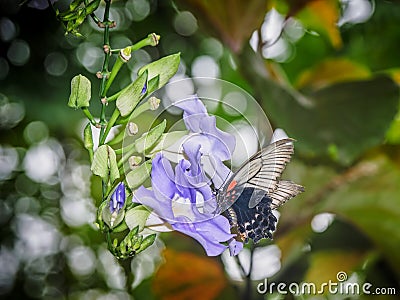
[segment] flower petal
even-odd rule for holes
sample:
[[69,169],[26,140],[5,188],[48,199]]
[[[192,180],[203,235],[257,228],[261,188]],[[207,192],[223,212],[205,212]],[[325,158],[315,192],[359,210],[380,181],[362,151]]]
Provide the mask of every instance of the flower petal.
[[221,130],[216,127],[216,120],[215,116],[208,116],[203,118],[202,119],[200,125],[201,132],[210,140],[211,148],[208,152],[219,158],[224,161],[230,159],[235,148],[236,142],[234,136]]
[[173,223],[174,221],[174,217],[172,209],[171,200],[164,200],[160,201],[156,196],[154,192],[147,189],[142,186],[134,193],[132,200],[135,203],[139,203],[144,205],[152,210],[154,212],[151,214],[156,214],[160,218]]
[[197,96],[198,95],[194,95],[191,98],[180,101],[174,103],[175,106],[180,108],[184,110],[183,117],[184,122],[186,126],[190,131],[195,132],[200,132],[200,122],[203,117],[208,116],[207,111],[203,103]]
[[231,257],[232,256],[236,256],[243,248],[243,243],[238,241],[234,238],[232,238],[229,242],[228,244]]
[[225,217],[221,216],[217,216],[213,219],[210,219],[205,221],[192,223],[185,222],[185,218],[180,218],[181,223],[180,221],[172,225],[174,229],[183,233],[190,236],[198,241],[202,245],[206,252],[208,256],[216,256],[220,254],[228,247],[220,243],[229,240],[233,235],[229,233],[229,222]]
[[158,153],[154,158],[152,162],[152,170],[151,174],[153,190],[157,199],[165,201],[170,201],[174,197],[176,190],[174,180],[175,176],[174,175],[173,170],[169,161],[163,157],[161,153]]

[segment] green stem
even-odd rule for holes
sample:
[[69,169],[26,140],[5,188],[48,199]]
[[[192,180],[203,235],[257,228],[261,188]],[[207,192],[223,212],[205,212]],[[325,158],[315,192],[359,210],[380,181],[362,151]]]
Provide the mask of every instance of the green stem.
[[123,88],[122,90],[121,90],[113,95],[109,97],[107,97],[107,102],[111,102],[116,100],[121,94],[124,90]]
[[[131,52],[136,51],[144,47],[149,46],[155,46],[158,44],[160,37],[160,36],[154,33],[152,33],[147,36],[147,37],[131,46],[130,45]],[[117,53],[123,49],[112,49],[112,53]]]
[[100,144],[104,144],[106,138],[111,129],[115,123],[120,114],[119,110],[116,108],[113,113],[111,117],[106,126],[104,133],[101,138],[100,140]]
[[129,47],[128,47],[121,50],[119,55],[113,67],[106,84],[104,92],[104,95],[106,95],[110,87],[116,76],[119,72],[122,66],[128,62],[131,56],[131,51]]
[[93,126],[96,126],[97,122],[96,124],[96,121],[90,112],[87,107],[83,107],[82,110],[85,115]]
[[[109,29],[110,25],[109,14],[110,10],[111,0],[105,0],[105,9],[103,18],[104,30],[103,41],[103,45],[108,46],[110,45]],[[101,99],[105,97],[105,91],[106,93],[105,87],[107,79],[108,73],[109,62],[110,54],[108,51],[105,51],[104,61],[101,73],[102,75],[102,79],[100,87],[100,97]],[[103,124],[106,122],[106,115],[105,113],[106,103],[102,102],[102,105],[100,119],[100,123]],[[105,129],[102,127],[100,131],[100,138],[99,136],[100,146],[102,140],[106,140],[103,138]]]
[[[107,144],[111,146],[114,145],[118,144],[118,143],[122,142],[123,139],[125,134],[125,130],[122,130],[122,131],[118,133],[119,134],[115,136],[112,140],[107,143]],[[119,149],[114,150],[116,151]]]

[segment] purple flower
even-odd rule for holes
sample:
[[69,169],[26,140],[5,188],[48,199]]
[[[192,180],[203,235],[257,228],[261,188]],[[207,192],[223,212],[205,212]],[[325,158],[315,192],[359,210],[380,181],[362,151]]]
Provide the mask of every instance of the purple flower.
[[216,127],[216,120],[215,116],[209,116],[203,102],[195,95],[191,98],[176,102],[173,104],[183,110],[183,119],[186,126],[190,131],[192,135],[185,143],[193,143],[202,145],[202,153],[209,153],[223,161],[230,159],[235,147],[235,137],[228,133],[222,131]]
[[185,153],[191,145],[200,145],[200,151],[202,155],[202,162],[204,171],[212,181],[216,188],[221,187],[224,181],[228,178],[230,171],[222,162],[230,159],[235,147],[235,137],[228,133],[224,132],[217,128],[216,123],[216,117],[208,115],[206,108],[200,99],[195,94],[191,98],[175,102],[174,105],[183,110],[183,119],[187,129],[189,130],[189,134],[180,139],[177,143],[169,147],[164,153],[165,157],[177,163],[183,155],[173,155],[173,153],[182,153],[182,147]]
[[[42,10],[46,9],[49,6],[48,1],[49,0],[31,0],[30,2],[29,0],[28,7],[29,7]],[[54,3],[59,0],[51,0],[51,3],[54,4]]]
[[123,182],[121,182],[117,187],[113,193],[110,199],[109,209],[110,209],[111,214],[118,214],[121,209],[123,208],[125,201],[126,197],[125,192],[125,186]]
[[203,246],[208,256],[215,256],[221,254],[228,246],[222,243],[231,242],[234,235],[230,233],[230,226],[228,220],[224,217],[220,215],[214,215],[205,211],[206,204],[210,201],[215,201],[210,187],[202,170],[200,163],[201,154],[198,146],[190,148],[186,148],[189,160],[183,159],[178,163],[174,171],[169,161],[163,157],[162,153],[158,153],[153,160],[151,176],[153,189],[149,190],[141,186],[134,195],[133,201],[144,205],[152,209],[162,222],[168,222],[173,229],[183,233],[197,240]]

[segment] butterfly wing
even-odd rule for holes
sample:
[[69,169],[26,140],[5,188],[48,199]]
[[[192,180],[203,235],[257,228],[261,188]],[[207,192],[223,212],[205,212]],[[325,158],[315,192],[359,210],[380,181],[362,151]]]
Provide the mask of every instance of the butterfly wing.
[[302,191],[302,187],[295,184],[289,181],[280,181],[279,179],[288,162],[289,162],[294,151],[293,139],[287,138],[275,142],[269,145],[254,155],[240,167],[238,171],[226,182],[217,200],[221,211],[225,210],[233,204],[237,200],[244,188],[252,188],[256,191],[250,198],[248,204],[249,208],[254,208],[262,199],[265,194],[272,199],[272,207],[275,208],[282,204]]

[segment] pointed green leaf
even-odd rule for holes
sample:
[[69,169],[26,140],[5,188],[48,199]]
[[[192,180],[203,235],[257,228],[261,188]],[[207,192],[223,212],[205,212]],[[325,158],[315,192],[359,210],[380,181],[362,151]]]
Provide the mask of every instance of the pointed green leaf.
[[125,217],[125,221],[127,225],[131,230],[137,226],[139,226],[139,233],[143,230],[147,220],[151,212],[147,208],[142,205],[139,205],[135,207],[126,212]]
[[132,112],[143,97],[142,91],[147,81],[148,73],[143,71],[138,78],[127,87],[123,91],[119,96],[116,101],[116,105],[118,109],[123,117],[128,115]]
[[145,180],[149,178],[152,166],[152,164],[150,160],[148,160],[136,168],[129,172],[126,176],[126,180],[128,185],[130,189],[135,189],[144,183]]
[[147,89],[146,94],[149,95],[153,92],[159,88],[160,82],[160,76],[158,75],[152,78],[148,81],[148,85]]
[[90,100],[91,96],[91,83],[89,79],[82,75],[76,75],[71,81],[71,93],[69,99],[68,106],[75,108],[88,107],[89,105]]
[[149,235],[143,239],[139,248],[137,251],[137,253],[141,253],[139,252],[143,251],[149,247],[153,244],[157,236],[156,234],[152,234],[150,235]]
[[92,124],[88,123],[85,128],[84,131],[84,146],[86,150],[92,151],[93,149],[93,139],[92,134],[91,125]]
[[143,74],[147,69],[148,73],[148,78],[151,79],[159,75],[159,81],[158,88],[159,88],[166,84],[171,77],[177,72],[179,66],[180,60],[180,53],[176,53],[162,58],[147,65],[141,68],[138,72],[139,75]]
[[96,175],[100,176],[103,180],[107,181],[109,175],[111,183],[116,179],[120,177],[117,165],[116,159],[116,155],[114,151],[110,146],[106,145],[102,145],[95,151],[93,161],[91,167],[92,172]]
[[136,151],[139,153],[143,153],[152,148],[157,142],[161,137],[166,127],[166,121],[164,118],[164,121],[150,130],[148,133],[142,136],[137,140],[136,139],[135,145]]

